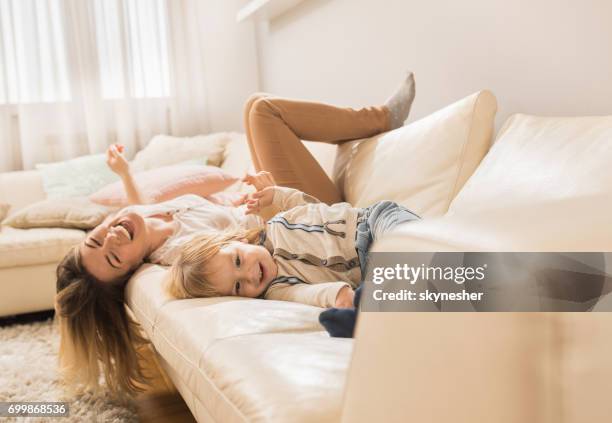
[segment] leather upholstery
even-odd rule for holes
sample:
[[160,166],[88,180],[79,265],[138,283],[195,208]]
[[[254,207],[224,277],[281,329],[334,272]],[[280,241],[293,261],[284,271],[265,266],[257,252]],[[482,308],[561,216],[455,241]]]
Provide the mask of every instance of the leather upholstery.
[[476,168],[489,149],[493,135],[494,119],[497,107],[496,100],[492,93],[485,90],[462,99],[428,116],[392,131],[367,139],[339,145],[335,169],[336,184],[343,190],[345,200],[357,207],[366,207],[380,200],[394,200],[421,216],[431,217],[445,214],[450,203]]
[[[169,373],[198,421],[220,421],[337,422],[341,417],[343,390],[353,344],[351,339],[330,338],[318,323],[319,308],[288,302],[226,298],[173,301],[164,294],[162,287],[165,271],[157,266],[147,266],[139,271],[128,284],[127,293],[128,303],[169,369]],[[407,181],[404,167],[389,169],[391,175],[380,171],[385,164],[370,160],[365,153],[344,157],[350,164],[345,185],[361,207],[383,191],[390,178],[402,181],[387,199],[404,201],[433,179],[444,179],[432,190],[415,194],[423,210],[435,215],[445,212],[456,190],[465,182],[489,147],[496,105],[494,96],[488,92],[481,92],[460,101],[422,121],[383,136],[378,140],[367,140],[371,148],[387,150],[386,156],[398,148],[405,154],[421,154],[430,147],[428,142],[442,149],[437,154],[443,156],[428,171],[427,177],[419,181]],[[230,153],[222,167],[234,173],[249,169],[246,145],[235,141],[227,146]],[[329,174],[335,146],[309,142],[308,147]],[[374,186],[365,182],[373,173],[379,178]],[[238,184],[232,189],[243,190],[244,186]],[[436,143],[435,136],[443,136],[441,141]]]
[[[161,356],[172,370],[170,374],[196,416],[207,422],[207,414],[214,416],[214,421],[255,421],[332,422],[339,421],[344,381],[352,348],[351,340],[329,338],[318,322],[319,308],[288,302],[231,298],[172,300],[164,293],[162,285],[166,270],[156,265],[146,265],[130,281],[127,288],[128,304]],[[206,411],[201,412],[199,402]]]
[[[490,313],[472,314],[450,313],[363,313],[358,323],[355,350],[351,366],[343,417],[344,422],[368,422],[377,417],[380,410],[387,410],[385,421],[471,422],[488,421],[515,423],[608,422],[611,408],[605,396],[612,385],[611,351],[612,313]],[[455,199],[445,217],[408,223],[373,247],[380,251],[612,251],[612,167],[612,117],[554,118],[517,115],[508,120],[492,149]],[[600,301],[612,302],[612,295],[608,296]]]
[[74,229],[52,228],[18,229],[10,227],[3,227],[0,237],[0,269],[9,267],[37,265],[42,264],[59,262],[73,245],[77,244],[85,238],[85,231]]

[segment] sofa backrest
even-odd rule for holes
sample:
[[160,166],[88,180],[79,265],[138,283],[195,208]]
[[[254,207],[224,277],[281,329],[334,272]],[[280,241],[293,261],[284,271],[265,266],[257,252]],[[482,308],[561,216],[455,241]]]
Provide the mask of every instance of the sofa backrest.
[[[530,209],[558,201],[589,201],[588,197],[612,194],[612,116],[576,117],[542,117],[518,114],[509,118],[500,131],[492,148],[463,189],[452,202],[449,212],[462,214],[490,210],[502,210],[507,207],[515,208],[521,205]],[[602,206],[593,204],[593,211]]]
[[11,205],[9,213],[13,213],[18,210],[28,205],[45,199],[46,195],[44,191],[40,172],[35,170],[20,171],[0,173],[0,203],[7,203]]

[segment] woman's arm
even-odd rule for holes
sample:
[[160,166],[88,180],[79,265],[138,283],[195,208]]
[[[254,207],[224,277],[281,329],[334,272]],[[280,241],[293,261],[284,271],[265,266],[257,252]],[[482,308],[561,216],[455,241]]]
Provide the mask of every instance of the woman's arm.
[[110,169],[120,177],[127,195],[128,203],[131,205],[144,204],[148,202],[144,197],[137,186],[131,173],[128,161],[125,158],[123,154],[124,148],[122,145],[114,144],[107,149],[107,158],[106,162]]

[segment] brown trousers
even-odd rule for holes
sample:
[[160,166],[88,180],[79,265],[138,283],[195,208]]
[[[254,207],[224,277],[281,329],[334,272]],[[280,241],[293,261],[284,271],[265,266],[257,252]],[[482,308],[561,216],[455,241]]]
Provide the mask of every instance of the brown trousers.
[[315,159],[306,148],[301,140],[315,141],[336,144],[351,140],[373,136],[389,129],[389,110],[384,106],[358,109],[342,108],[320,103],[279,98],[266,94],[253,94],[246,103],[244,113],[244,123],[252,160],[257,171],[265,170],[271,172],[278,185],[294,188],[314,196],[324,202],[331,204],[342,201],[339,191]]

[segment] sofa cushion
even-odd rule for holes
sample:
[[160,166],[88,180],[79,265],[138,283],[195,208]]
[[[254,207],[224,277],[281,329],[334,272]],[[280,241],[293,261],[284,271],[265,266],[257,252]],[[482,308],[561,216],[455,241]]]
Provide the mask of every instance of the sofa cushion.
[[422,216],[437,216],[446,213],[448,206],[478,165],[490,146],[496,110],[496,98],[488,91],[481,91],[448,106],[420,120],[392,131],[367,139],[342,144],[339,148],[334,172],[337,185],[343,190],[344,198],[355,206],[364,207],[381,200],[394,200]]
[[612,116],[590,117],[541,117],[518,114],[508,119],[498,134],[496,142],[469,181],[451,204],[449,213],[464,213],[494,209],[503,210],[506,206],[516,208],[521,205],[531,210],[539,204],[547,204],[562,200],[587,201],[589,196],[612,194]]
[[25,229],[18,229],[6,226],[0,233],[0,268],[19,266],[25,266],[57,262],[61,260],[71,247],[82,241],[85,237],[85,232],[77,229],[49,228]]
[[172,368],[173,376],[180,379],[179,384],[186,387],[218,421],[315,421],[326,422],[339,421],[344,383],[352,348],[352,340],[330,338],[318,323],[319,308],[288,302],[225,297],[208,299],[173,300],[164,293],[162,285],[166,270],[156,265],[145,265],[128,283],[126,294],[128,305],[163,358]]

